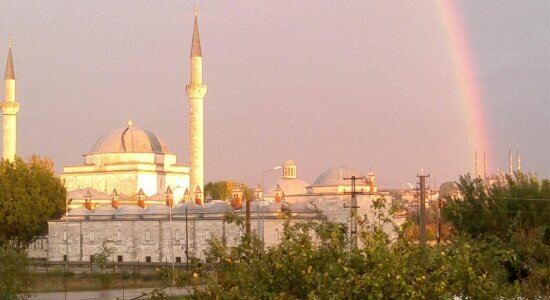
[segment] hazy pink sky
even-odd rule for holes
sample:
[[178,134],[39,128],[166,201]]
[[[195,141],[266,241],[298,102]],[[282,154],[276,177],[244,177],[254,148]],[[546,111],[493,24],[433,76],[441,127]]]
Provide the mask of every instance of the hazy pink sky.
[[[259,182],[261,172],[290,159],[297,161],[299,178],[311,183],[325,169],[342,165],[376,173],[380,188],[399,187],[408,182],[415,182],[420,168],[432,174],[438,184],[473,170],[474,149],[470,145],[468,133],[469,124],[460,101],[442,23],[434,1],[289,1],[197,1],[204,63],[204,78],[209,90],[205,100],[205,181],[225,179],[241,180],[253,185]],[[18,153],[25,158],[33,153],[52,157],[59,172],[66,165],[82,164],[82,157],[103,133],[125,125],[130,116],[138,126],[154,132],[164,139],[181,164],[188,164],[188,101],[185,93],[193,19],[193,1],[12,1],[0,0],[0,39],[12,35],[18,99],[22,104],[18,119]],[[521,147],[523,168],[550,177],[550,58],[550,1],[504,1],[492,2],[471,0],[458,3],[471,49],[482,95],[489,135],[495,150],[490,159],[490,170],[506,169],[508,144]],[[7,50],[7,41],[0,49],[0,60],[4,66]],[[266,183],[277,178],[274,172],[266,176]]]

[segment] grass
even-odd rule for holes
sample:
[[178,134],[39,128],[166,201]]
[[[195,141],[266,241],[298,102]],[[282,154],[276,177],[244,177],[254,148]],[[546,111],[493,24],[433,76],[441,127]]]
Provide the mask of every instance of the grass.
[[[81,291],[111,289],[117,289],[150,288],[156,288],[170,285],[170,280],[162,277],[157,274],[143,274],[123,272],[124,273],[108,273],[104,274],[94,273],[82,273],[76,274],[68,271],[66,278],[67,291]],[[56,269],[48,273],[31,273],[32,283],[32,292],[57,292],[65,290],[65,282],[63,269]]]

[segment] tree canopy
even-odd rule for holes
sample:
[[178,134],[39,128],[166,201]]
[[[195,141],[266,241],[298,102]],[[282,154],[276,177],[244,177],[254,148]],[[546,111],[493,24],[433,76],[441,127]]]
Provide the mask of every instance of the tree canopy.
[[454,227],[458,235],[472,238],[478,241],[487,242],[497,258],[506,271],[505,278],[511,284],[517,284],[524,288],[524,291],[535,290],[542,293],[550,294],[550,180],[546,179],[540,180],[534,175],[517,172],[512,176],[507,175],[503,181],[488,186],[481,178],[472,178],[468,175],[460,177],[458,184],[462,196],[457,198],[448,198],[447,203],[443,212],[444,219]]
[[[369,220],[359,217],[359,246],[352,246],[346,225],[332,222],[327,219],[299,222],[293,220],[291,212],[284,210],[284,224],[280,243],[265,250],[261,241],[255,235],[245,235],[240,246],[228,247],[216,238],[210,240],[210,249],[207,254],[207,261],[213,264],[213,270],[194,269],[194,277],[205,278],[206,286],[196,289],[193,298],[198,299],[412,299],[450,299],[456,296],[466,299],[492,299],[502,295],[513,295],[515,290],[503,287],[498,280],[503,268],[484,251],[485,244],[469,240],[457,240],[453,242],[424,248],[403,236],[398,227],[395,237],[384,231],[385,223],[392,221],[384,213],[384,200],[379,200],[371,208],[377,212],[375,219]],[[180,277],[182,285],[186,277]]]
[[59,218],[65,210],[66,192],[59,178],[53,175],[51,160],[43,160],[34,156],[28,163],[18,157],[14,162],[4,161],[0,162],[0,245],[10,243],[18,249],[23,249],[38,237],[47,233],[47,220]]
[[236,184],[240,184],[240,187],[243,192],[243,199],[248,199],[250,200],[254,198],[254,190],[243,183],[239,183],[235,181],[228,180],[222,181],[209,182],[205,185],[204,190],[204,194],[209,196],[216,200],[226,200],[231,199],[232,195],[232,191]]

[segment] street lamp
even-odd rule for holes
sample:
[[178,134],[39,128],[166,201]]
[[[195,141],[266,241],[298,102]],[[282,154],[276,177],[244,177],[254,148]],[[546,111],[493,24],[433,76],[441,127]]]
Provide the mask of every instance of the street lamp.
[[169,206],[169,213],[170,233],[171,254],[172,268],[172,284],[174,284],[174,277],[175,265],[174,257],[173,236],[173,232],[172,213],[172,209],[174,200],[173,199],[173,192],[169,185],[166,191],[166,205]]
[[[261,173],[261,199],[264,200],[264,188],[263,179],[265,174],[273,171],[281,169],[283,167],[280,165],[276,165],[278,166],[273,167],[270,169],[266,170]],[[264,223],[263,216],[264,218],[263,212],[260,212],[260,204],[259,199],[260,201],[260,197],[258,197],[257,202],[258,211],[259,211],[261,216],[262,226],[261,234],[260,236],[263,244],[264,240],[264,232],[263,223]],[[260,235],[260,218],[258,218],[258,232]]]

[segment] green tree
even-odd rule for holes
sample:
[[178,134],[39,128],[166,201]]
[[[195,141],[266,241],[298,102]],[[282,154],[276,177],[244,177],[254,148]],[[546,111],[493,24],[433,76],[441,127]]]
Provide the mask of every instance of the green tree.
[[[224,181],[208,182],[204,187],[205,195],[209,195],[213,199],[224,200],[228,200],[232,198],[232,191],[237,183],[236,181],[232,181]],[[241,190],[243,191],[243,199],[254,199],[254,190],[243,183],[240,183]]]
[[59,218],[65,210],[66,191],[59,178],[55,177],[48,163],[35,158],[28,163],[18,158],[13,162],[4,161],[0,162],[0,245],[10,243],[17,249],[25,249],[33,240],[47,233],[47,220]]
[[491,255],[507,270],[504,280],[512,284],[516,284],[521,290],[522,294],[528,297],[539,297],[550,294],[550,181],[546,179],[540,180],[534,175],[517,172],[512,176],[506,176],[504,181],[488,186],[479,178],[472,178],[468,175],[460,177],[458,184],[461,197],[447,199],[447,204],[443,211],[444,219],[452,225],[460,236],[472,237],[479,242],[487,243],[491,245],[483,250]]
[[325,218],[301,222],[293,221],[291,212],[283,209],[284,220],[282,241],[266,250],[255,236],[244,236],[241,244],[235,247],[227,247],[217,239],[211,239],[207,259],[214,265],[215,271],[195,270],[196,274],[206,280],[205,288],[196,288],[193,297],[197,299],[409,299],[448,299],[456,296],[465,299],[493,299],[502,296],[514,295],[514,291],[500,286],[498,279],[502,267],[482,251],[484,244],[469,240],[457,240],[451,243],[424,248],[404,238],[400,228],[395,236],[391,236],[383,230],[391,219],[385,213],[385,201],[381,199],[374,203],[372,209],[376,211],[373,221],[359,215],[359,242],[357,247],[351,247],[347,227],[342,224],[332,222]]
[[0,245],[0,299],[4,299],[8,300],[13,299],[25,299],[29,297],[29,292],[31,280],[27,268],[28,264],[26,256],[24,252],[18,251],[10,245]]

